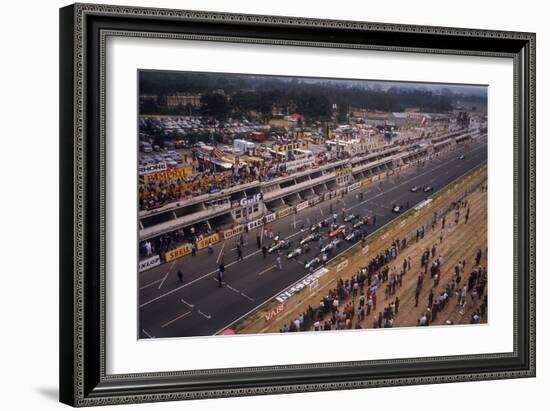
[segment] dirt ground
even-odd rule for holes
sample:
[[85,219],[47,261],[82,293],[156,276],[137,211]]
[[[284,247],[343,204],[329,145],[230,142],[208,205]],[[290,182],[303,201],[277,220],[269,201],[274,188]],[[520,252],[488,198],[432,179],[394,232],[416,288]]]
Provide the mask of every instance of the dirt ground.
[[[485,267],[487,263],[487,192],[479,189],[480,185],[486,185],[486,168],[482,167],[434,195],[431,203],[417,211],[413,210],[376,232],[368,240],[368,253],[361,249],[360,243],[328,265],[329,272],[319,279],[314,289],[308,287],[291,297],[283,304],[273,300],[240,321],[232,327],[238,334],[277,332],[307,309],[308,305],[316,309],[322,297],[328,294],[329,289],[334,289],[339,278],[349,279],[370,261],[376,255],[389,247],[392,240],[408,237],[408,246],[400,251],[396,259],[389,262],[390,268],[396,266],[399,273],[404,258],[411,257],[411,269],[403,276],[402,285],[397,287],[395,294],[385,299],[384,284],[377,293],[377,309],[358,324],[363,328],[372,328],[373,318],[398,296],[400,300],[399,312],[394,318],[394,327],[416,326],[418,320],[426,310],[430,288],[432,288],[435,296],[449,283],[454,273],[454,267],[458,261],[466,260],[466,265],[462,274],[462,284],[474,267],[476,250],[481,249],[483,253],[480,264]],[[415,293],[418,275],[420,271],[420,256],[426,247],[430,249],[436,244],[437,254],[443,256],[442,274],[438,286],[434,286],[429,274],[427,275],[420,293],[418,307],[415,307]],[[466,307],[458,307],[456,295],[451,295],[450,301],[431,324],[445,324],[448,320],[455,324],[469,323],[471,315],[479,305],[473,308],[468,297]],[[452,203],[470,191],[467,198],[470,209],[468,224],[464,218],[466,211],[464,207],[460,211],[460,220],[457,226],[454,222],[454,211],[447,211]],[[425,225],[425,237],[416,242],[410,240],[421,225]],[[435,211],[439,217],[432,231],[431,223]],[[445,229],[441,229],[442,215],[446,215]],[[351,298],[340,302],[340,308],[351,301]],[[266,319],[266,313],[277,311],[270,319]],[[358,308],[358,302],[353,300],[354,307]],[[354,317],[353,327],[358,323]],[[486,322],[485,316],[480,322]]]

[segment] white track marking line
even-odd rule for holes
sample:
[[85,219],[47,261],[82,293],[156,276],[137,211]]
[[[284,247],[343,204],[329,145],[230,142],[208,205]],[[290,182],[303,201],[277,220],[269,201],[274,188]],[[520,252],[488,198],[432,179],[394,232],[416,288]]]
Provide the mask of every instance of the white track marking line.
[[273,265],[264,270],[258,273],[259,277],[260,276],[271,270],[277,266],[275,265]]
[[181,299],[181,302],[188,306],[188,307],[193,308],[194,306],[195,305],[188,302],[183,299]]
[[211,315],[207,315],[201,311],[199,310],[198,309],[198,313],[207,319],[211,319],[212,317]]
[[226,284],[227,288],[237,293],[240,293],[240,291],[231,286],[232,285]]
[[253,303],[254,299],[241,292],[241,296],[242,296],[250,301],[252,301]]
[[147,285],[140,287],[140,290],[142,290],[156,284],[161,281],[162,281],[162,279],[158,279],[160,280],[157,280],[147,284]]
[[164,277],[161,281],[160,285],[159,283],[158,289],[160,289],[162,287],[168,276],[172,270],[176,261],[174,261],[170,267],[168,271]]
[[150,338],[156,338],[150,334],[144,329],[142,327],[142,332],[147,336]]
[[217,258],[216,261],[216,263],[219,263],[221,256],[222,258],[224,248],[225,246],[225,242],[223,243]]

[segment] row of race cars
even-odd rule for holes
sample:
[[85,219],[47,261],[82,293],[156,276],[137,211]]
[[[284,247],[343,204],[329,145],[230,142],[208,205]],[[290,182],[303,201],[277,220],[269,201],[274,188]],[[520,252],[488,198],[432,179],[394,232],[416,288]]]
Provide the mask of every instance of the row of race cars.
[[[278,236],[274,237],[274,241],[267,249],[267,253],[277,253],[282,254],[283,251],[287,251],[286,256],[289,259],[295,259],[300,256],[310,253],[314,247],[317,249],[317,255],[305,262],[305,268],[309,270],[314,269],[328,261],[345,242],[354,243],[360,240],[367,235],[367,226],[375,224],[375,220],[370,213],[362,217],[352,213],[340,217],[336,214],[329,218],[317,223],[306,229],[301,229],[306,235],[298,240],[296,249],[291,239],[283,239]],[[340,218],[343,224],[337,223]],[[311,245],[317,242],[317,247]]]
[[[296,247],[292,240],[277,235],[273,238],[273,242],[268,246],[267,251],[269,254],[275,253],[282,255],[285,251],[287,259],[296,259],[303,255],[309,254],[314,248],[318,251],[314,257],[307,259],[304,265],[306,269],[312,270],[322,265],[335,255],[337,250],[347,242],[351,244],[358,242],[367,236],[367,227],[376,224],[376,219],[373,215],[369,213],[363,216],[352,213],[340,216],[336,214],[307,228],[300,230],[306,235],[299,239]],[[416,185],[410,188],[410,192],[429,193],[433,191],[434,187],[430,185],[422,186]],[[408,210],[409,206],[408,201],[405,207],[401,204],[393,203],[391,208],[394,213],[400,213],[406,207]],[[317,243],[317,247],[311,245]],[[338,219],[342,222],[338,224]]]

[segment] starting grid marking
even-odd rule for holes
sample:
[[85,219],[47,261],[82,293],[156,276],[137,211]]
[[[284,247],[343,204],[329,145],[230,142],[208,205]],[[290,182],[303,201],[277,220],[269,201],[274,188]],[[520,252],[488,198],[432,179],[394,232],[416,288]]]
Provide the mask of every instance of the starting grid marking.
[[[252,302],[255,301],[254,299],[243,292],[231,286],[231,285],[226,282],[223,282],[222,280],[222,285],[224,284],[228,289],[238,294]],[[218,279],[214,277],[212,277],[217,283],[218,281]],[[270,269],[274,268],[276,266],[272,266]]]

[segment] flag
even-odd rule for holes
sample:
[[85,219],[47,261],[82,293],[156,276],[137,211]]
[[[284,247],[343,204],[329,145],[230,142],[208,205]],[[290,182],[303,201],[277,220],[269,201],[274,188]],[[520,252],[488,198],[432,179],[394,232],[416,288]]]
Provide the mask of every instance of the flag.
[[223,159],[223,152],[220,144],[217,144],[213,151],[213,155],[217,158],[219,159]]

